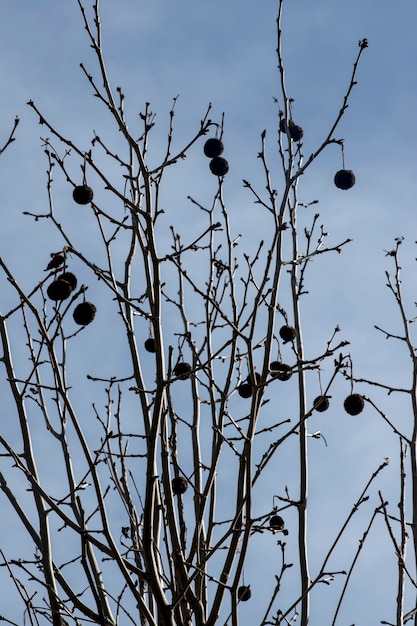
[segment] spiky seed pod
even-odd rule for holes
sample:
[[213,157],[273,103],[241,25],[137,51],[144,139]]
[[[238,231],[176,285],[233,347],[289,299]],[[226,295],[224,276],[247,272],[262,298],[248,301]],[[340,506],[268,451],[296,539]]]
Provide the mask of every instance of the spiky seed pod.
[[285,325],[280,328],[279,333],[280,336],[282,340],[286,343],[294,340],[296,336],[296,329],[288,325]]
[[270,363],[270,372],[272,377],[278,379],[282,381],[286,381],[290,379],[292,375],[291,366],[277,361],[275,361]]
[[50,299],[54,301],[60,301],[64,300],[70,296],[72,290],[69,282],[60,278],[55,280],[48,286],[47,290],[47,294]]
[[314,409],[319,412],[323,412],[329,409],[329,401],[328,397],[321,395],[319,395],[314,399],[313,404]]
[[211,172],[218,177],[226,175],[229,170],[229,165],[227,160],[222,157],[219,156],[212,158],[209,165]]
[[85,326],[91,323],[94,319],[96,313],[96,309],[95,305],[90,302],[86,301],[81,303],[76,306],[73,312],[73,319],[78,325]]
[[250,586],[247,586],[243,585],[238,588],[237,594],[238,596],[238,600],[244,602],[244,601],[248,601],[251,597],[251,593]]
[[144,343],[144,346],[146,351],[151,353],[155,353],[156,351],[154,338],[149,337]]
[[59,276],[58,275],[58,280],[63,280],[69,283],[71,288],[71,292],[75,290],[77,286],[77,279],[75,275],[71,272],[64,272],[64,273]]
[[73,198],[76,203],[81,205],[85,205],[89,203],[93,200],[93,190],[88,185],[84,184],[75,187],[73,191]]
[[362,395],[357,393],[355,393],[348,396],[344,401],[344,408],[347,413],[351,415],[358,415],[363,411],[364,407],[364,399]]
[[238,394],[243,398],[250,398],[252,395],[253,391],[251,383],[247,382],[243,383],[238,386]]
[[221,140],[217,138],[210,138],[205,142],[204,149],[204,153],[208,158],[212,158],[220,156],[223,152],[224,146]]
[[174,495],[179,495],[183,494],[187,491],[188,487],[188,485],[187,480],[183,477],[179,476],[172,478],[171,484]]
[[336,187],[343,190],[347,190],[353,187],[356,181],[355,176],[352,170],[347,170],[344,169],[337,171],[334,177],[334,183]]
[[278,515],[275,515],[270,518],[269,522],[269,526],[273,529],[279,531],[283,531],[285,526],[285,523],[282,517]]
[[175,366],[173,371],[174,375],[183,380],[185,380],[189,378],[192,370],[192,366],[188,363],[186,362],[180,362],[175,365]]

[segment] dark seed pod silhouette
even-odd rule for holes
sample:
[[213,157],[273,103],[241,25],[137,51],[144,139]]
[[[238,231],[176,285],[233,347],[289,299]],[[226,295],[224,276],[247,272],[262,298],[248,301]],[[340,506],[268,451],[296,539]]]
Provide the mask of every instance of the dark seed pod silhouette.
[[221,140],[217,138],[210,138],[205,142],[204,149],[204,153],[208,158],[212,158],[220,156],[223,152],[224,148],[223,144]]
[[357,393],[355,393],[348,396],[344,401],[344,408],[347,413],[351,415],[358,415],[363,411],[364,407],[364,399],[362,395]]
[[172,479],[171,484],[174,495],[180,495],[184,493],[185,493],[188,488],[188,485],[187,480],[183,477],[177,476]]
[[329,401],[328,397],[321,395],[315,398],[313,402],[314,409],[319,412],[323,412],[327,410],[329,407]]
[[69,283],[71,288],[71,292],[75,290],[77,286],[77,279],[75,275],[71,272],[65,272],[58,276],[58,280],[63,280]]
[[294,340],[296,336],[296,329],[288,325],[285,325],[280,328],[279,333],[280,336],[282,340],[286,343]]
[[238,394],[243,398],[250,398],[252,395],[253,391],[252,384],[248,382],[244,382],[246,383],[241,383],[238,387]]
[[275,361],[270,363],[270,372],[272,377],[278,379],[282,381],[286,381],[290,379],[292,375],[291,366],[277,361]]
[[180,362],[175,365],[175,366],[173,371],[174,375],[183,380],[185,380],[189,378],[192,370],[192,366],[188,363],[186,362]]
[[285,524],[285,523],[282,517],[278,515],[275,515],[270,518],[269,523],[270,527],[275,530],[280,531],[284,530]]
[[47,294],[50,299],[54,301],[61,301],[67,299],[71,293],[72,289],[70,284],[68,281],[60,279],[55,280],[48,286],[47,290]]
[[76,203],[81,205],[85,205],[89,203],[93,200],[93,190],[88,185],[84,184],[75,187],[73,191],[73,198]]
[[337,172],[334,177],[334,183],[336,187],[343,190],[347,190],[353,187],[356,181],[355,176],[352,170],[348,170],[342,169]]
[[96,313],[96,309],[95,305],[90,302],[86,301],[81,303],[76,306],[73,312],[73,319],[78,325],[85,326],[91,323],[94,319]]
[[299,142],[303,137],[303,131],[302,127],[293,123],[289,125],[289,129],[290,135],[293,141]]
[[251,593],[250,586],[247,586],[243,585],[238,588],[237,594],[238,596],[238,600],[244,602],[244,601],[248,601],[251,597]]
[[210,162],[209,166],[212,173],[217,176],[224,176],[229,170],[229,165],[227,160],[222,157],[218,156],[213,158]]
[[146,351],[151,353],[155,353],[156,351],[154,338],[149,338],[144,342],[144,346]]
[[288,125],[288,129],[291,139],[298,142],[302,139],[303,135],[303,130],[301,126],[295,124],[292,120],[288,120],[288,124],[283,117],[280,121],[279,128],[282,133],[286,133]]

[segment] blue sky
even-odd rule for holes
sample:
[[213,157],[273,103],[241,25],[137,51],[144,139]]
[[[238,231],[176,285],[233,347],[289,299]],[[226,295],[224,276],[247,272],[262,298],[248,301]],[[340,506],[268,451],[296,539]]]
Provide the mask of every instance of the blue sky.
[[[354,357],[356,375],[406,385],[410,380],[409,360],[403,348],[374,331],[374,323],[398,333],[400,317],[385,284],[385,269],[392,269],[384,251],[393,248],[393,237],[406,236],[402,249],[403,287],[413,317],[415,296],[416,182],[416,132],[417,88],[415,76],[417,7],[412,0],[380,1],[376,10],[374,0],[330,1],[288,0],[284,12],[284,54],[288,95],[294,98],[294,119],[304,127],[304,153],[307,157],[320,144],[340,108],[360,39],[368,37],[370,46],[363,56],[349,107],[336,134],[345,140],[346,166],[355,170],[357,184],[348,192],[337,191],[332,182],[335,171],[341,167],[340,150],[332,145],[303,177],[299,190],[304,201],[321,200],[314,208],[329,233],[328,244],[332,246],[348,237],[353,240],[342,254],[318,259],[309,267],[310,295],[306,298],[304,334],[307,352],[322,346],[338,323]],[[280,181],[279,161],[274,154],[276,135],[276,106],[273,99],[280,96],[276,59],[276,1],[264,0],[258,4],[247,0],[215,0],[209,4],[184,0],[174,3],[165,1],[102,0],[104,48],[108,72],[114,87],[121,85],[126,97],[126,114],[131,130],[138,124],[137,115],[147,101],[158,116],[149,157],[157,162],[164,148],[172,99],[177,96],[174,142],[181,147],[196,130],[209,102],[214,106],[210,117],[218,120],[225,111],[225,151],[231,167],[223,188],[236,234],[243,234],[242,246],[250,251],[265,234],[266,225],[241,182],[245,178],[262,188],[263,180],[257,157],[262,130],[267,129],[268,150]],[[46,206],[46,162],[39,137],[48,134],[26,102],[31,99],[55,127],[87,149],[94,129],[103,138],[109,132],[117,146],[109,115],[98,102],[79,67],[81,61],[96,76],[96,64],[83,28],[76,1],[39,0],[33,2],[3,0],[0,40],[2,98],[0,136],[6,138],[16,115],[21,119],[14,144],[2,155],[0,163],[3,221],[0,236],[0,254],[28,289],[42,277],[50,253],[63,244],[47,223],[34,224],[22,211],[43,212]],[[320,440],[311,445],[312,569],[317,560],[315,546],[334,533],[373,470],[388,456],[393,460],[378,486],[396,503],[398,441],[370,408],[354,422],[337,408],[322,416],[314,415],[310,429],[323,432],[329,447]],[[393,559],[381,522],[370,540],[339,624],[394,621]],[[187,194],[208,203],[218,184],[208,173],[200,144],[193,147],[186,161],[167,174],[168,183],[164,203],[186,238],[201,229],[201,218],[187,201]],[[92,242],[93,226],[72,204],[66,183],[57,176],[54,199],[57,209],[81,247]],[[86,370],[103,365],[107,356],[100,348],[105,327],[98,322],[89,334],[89,348],[81,359]],[[364,528],[359,522],[340,549],[340,569],[348,562]],[[408,409],[400,398],[376,395],[393,419]],[[274,568],[268,561],[271,547],[260,537],[255,547],[261,557],[266,581]],[[244,578],[249,582],[251,570],[262,583],[253,581],[254,592],[262,595],[264,585],[255,556]],[[1,279],[1,308],[4,312],[15,298]],[[15,523],[6,514],[0,523],[0,536],[8,537]],[[257,620],[256,604],[248,605],[244,626]],[[285,475],[288,459],[285,455],[273,467],[277,476]],[[259,496],[261,505],[270,497],[271,489],[267,483]],[[339,383],[334,400],[342,400],[348,388]],[[161,248],[168,245],[167,231],[161,233]],[[317,603],[327,603],[324,587]],[[312,625],[324,615],[313,613]],[[381,577],[371,582],[376,568]]]

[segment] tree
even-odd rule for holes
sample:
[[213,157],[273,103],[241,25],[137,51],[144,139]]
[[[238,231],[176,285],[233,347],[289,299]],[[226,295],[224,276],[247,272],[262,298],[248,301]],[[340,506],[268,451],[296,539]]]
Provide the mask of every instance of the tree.
[[[14,406],[12,434],[0,436],[2,504],[14,510],[18,535],[29,539],[29,549],[16,556],[3,548],[3,568],[21,599],[22,612],[31,623],[74,624],[239,624],[249,618],[259,624],[307,623],[330,592],[325,619],[335,624],[373,526],[383,519],[388,546],[399,563],[395,623],[405,623],[405,591],[414,596],[416,554],[406,563],[407,530],[415,553],[417,540],[405,497],[406,451],[409,447],[413,512],[417,509],[416,433],[409,434],[363,391],[365,385],[390,394],[397,388],[354,375],[348,343],[338,325],[312,345],[305,337],[304,300],[321,296],[310,292],[307,281],[312,262],[344,254],[350,237],[330,245],[318,215],[307,210],[317,202],[300,200],[300,179],[329,147],[340,154],[334,184],[345,191],[355,183],[344,157],[345,141],[336,135],[357,81],[357,67],[368,42],[360,40],[347,89],[326,136],[310,156],[303,155],[303,129],[298,124],[296,104],[287,92],[282,51],[282,0],[277,12],[277,54],[281,93],[277,99],[277,152],[281,175],[270,164],[269,134],[262,132],[258,157],[264,187],[245,179],[242,185],[267,226],[264,240],[250,241],[251,226],[240,223],[227,206],[227,126],[223,118],[213,122],[209,105],[193,135],[176,148],[174,99],[170,114],[165,154],[156,159],[151,147],[156,121],[149,103],[140,114],[141,129],[128,129],[123,89],[110,85],[105,66],[98,1],[94,2],[92,16],[80,0],[79,7],[90,44],[97,58],[97,70],[80,66],[98,102],[109,111],[113,125],[105,137],[94,132],[87,146],[74,141],[47,119],[37,102],[28,103],[42,124],[49,208],[46,212],[25,211],[35,224],[52,229],[54,245],[41,276],[29,289],[23,286],[3,258],[0,263],[14,301],[1,316],[3,372]],[[372,406],[400,441],[399,513],[391,509],[378,485],[388,463],[383,457],[340,517],[338,511],[325,511],[340,523],[339,531],[329,539],[324,528],[309,545],[309,518],[323,522],[323,513],[309,507],[309,442],[326,447],[321,430],[310,431],[312,418],[332,405],[338,384],[346,397],[345,412],[359,416],[365,404]],[[187,197],[196,217],[192,231],[168,212],[173,175],[197,144],[210,176],[218,181],[213,198]],[[402,294],[398,242],[390,254],[395,264],[394,278],[386,277],[403,319],[403,335],[382,330],[387,338],[399,337],[406,343],[415,373],[415,354]],[[66,181],[74,209],[66,214],[57,208],[56,179]],[[356,544],[341,568],[334,556],[346,540]],[[91,360],[89,335],[100,328],[101,351]],[[267,565],[255,557],[262,539],[275,560]],[[251,599],[264,585],[269,593],[250,610]],[[415,383],[409,391],[412,415],[417,417]],[[350,526],[361,515],[361,532],[353,537]],[[14,140],[17,121],[4,148]],[[92,235],[102,246],[90,245]]]

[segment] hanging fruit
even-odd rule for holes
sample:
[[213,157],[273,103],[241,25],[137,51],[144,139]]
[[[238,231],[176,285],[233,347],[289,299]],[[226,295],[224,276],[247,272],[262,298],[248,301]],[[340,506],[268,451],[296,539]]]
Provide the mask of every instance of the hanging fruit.
[[93,200],[93,190],[88,185],[84,184],[75,187],[73,191],[73,198],[76,203],[81,205],[85,205],[89,203]]
[[60,301],[64,300],[69,297],[72,291],[71,284],[67,281],[62,279],[58,279],[49,284],[47,290],[47,294],[50,299],[54,301]]
[[73,312],[73,319],[78,325],[85,326],[91,323],[94,319],[96,313],[96,309],[95,305],[90,302],[86,301],[81,303],[76,306]]
[[319,412],[325,412],[329,407],[329,401],[328,397],[323,395],[319,395],[314,399],[313,404],[314,409]]
[[205,143],[203,150],[205,155],[209,158],[219,157],[223,152],[224,146],[221,140],[217,138],[209,138]]
[[174,495],[181,495],[187,491],[188,485],[187,480],[183,477],[177,476],[172,479],[171,484]]
[[342,169],[335,173],[334,179],[334,183],[336,187],[343,190],[347,190],[353,187],[356,181],[355,176],[352,170]]
[[359,414],[363,411],[364,407],[364,399],[362,395],[357,393],[355,393],[348,396],[344,401],[344,408],[347,413],[353,416]]

